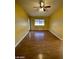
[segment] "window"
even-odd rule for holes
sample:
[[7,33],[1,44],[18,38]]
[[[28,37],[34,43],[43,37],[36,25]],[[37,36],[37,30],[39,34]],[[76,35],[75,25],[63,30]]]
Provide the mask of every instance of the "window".
[[35,26],[44,26],[45,25],[44,20],[45,19],[35,19]]

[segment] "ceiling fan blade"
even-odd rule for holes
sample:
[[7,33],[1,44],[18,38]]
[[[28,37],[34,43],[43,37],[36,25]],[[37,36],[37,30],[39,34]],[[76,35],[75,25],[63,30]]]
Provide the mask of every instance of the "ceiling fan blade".
[[39,7],[32,7],[35,8],[41,8]]
[[43,8],[50,8],[52,6],[46,6]]

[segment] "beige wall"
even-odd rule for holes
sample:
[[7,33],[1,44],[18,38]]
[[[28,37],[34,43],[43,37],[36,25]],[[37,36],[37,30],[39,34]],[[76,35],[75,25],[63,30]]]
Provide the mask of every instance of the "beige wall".
[[15,28],[16,26],[15,31],[16,31],[15,34],[15,44],[17,45],[23,38],[29,31],[30,28],[29,23],[29,19],[26,13],[21,6],[17,3],[15,5]]
[[[31,21],[31,30],[48,30],[49,22],[49,21],[48,17],[43,17],[39,16],[41,17],[30,17]],[[35,19],[44,19],[45,21],[45,26],[36,26],[34,25],[35,21]]]
[[63,12],[62,8],[60,8],[54,12],[50,17],[50,22],[49,31],[53,33],[55,35],[62,40],[63,38]]

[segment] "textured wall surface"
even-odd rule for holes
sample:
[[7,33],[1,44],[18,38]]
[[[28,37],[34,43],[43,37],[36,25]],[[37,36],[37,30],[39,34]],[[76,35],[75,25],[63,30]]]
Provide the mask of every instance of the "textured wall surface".
[[29,19],[26,13],[21,6],[17,3],[15,5],[15,32],[16,30],[15,35],[15,44],[17,44],[22,38],[23,40],[23,38],[25,35],[26,34],[29,32],[30,26]]
[[56,35],[56,36],[62,40],[63,38],[63,9],[61,8],[57,9],[59,10],[55,10],[57,11],[53,13],[50,17],[50,24],[49,31]]

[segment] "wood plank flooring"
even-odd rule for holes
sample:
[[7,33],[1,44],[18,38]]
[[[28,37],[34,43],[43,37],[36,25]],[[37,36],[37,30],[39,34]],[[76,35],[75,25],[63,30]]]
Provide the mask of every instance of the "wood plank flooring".
[[59,39],[48,31],[30,31],[28,35],[24,38],[20,44],[16,47],[15,52],[16,58],[14,59],[63,59],[63,41]]

